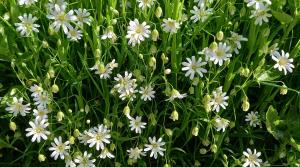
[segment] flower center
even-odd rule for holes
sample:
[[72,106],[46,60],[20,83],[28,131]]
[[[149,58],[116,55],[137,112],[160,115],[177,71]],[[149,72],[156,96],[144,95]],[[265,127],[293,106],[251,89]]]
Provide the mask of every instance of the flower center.
[[65,150],[65,148],[64,144],[59,144],[57,147],[57,149],[61,152]]
[[32,31],[32,24],[29,22],[25,22],[23,23],[25,28],[30,31],[31,29]]
[[280,58],[278,64],[281,66],[285,66],[288,62],[286,58]]
[[45,130],[41,127],[36,127],[35,130],[36,133],[41,133]]
[[217,104],[221,104],[223,100],[221,96],[220,97],[219,95],[215,97],[215,101]]
[[248,160],[252,163],[256,162],[257,159],[256,155],[250,154],[248,158]]
[[139,34],[143,32],[143,27],[140,25],[139,24],[136,28],[135,32],[136,30],[136,34],[137,32]]
[[198,69],[197,68],[197,65],[196,64],[192,64],[191,68],[194,70]]
[[22,112],[24,109],[23,105],[19,103],[18,102],[15,106],[16,110],[20,112]]
[[61,22],[65,22],[67,19],[66,14],[63,12],[59,14],[56,19]]
[[225,53],[223,49],[217,49],[216,52],[217,57],[219,58],[223,57]]
[[153,148],[158,148],[159,147],[157,143],[153,143],[155,144],[152,144]]
[[175,28],[175,22],[174,21],[170,21],[166,24],[171,28]]
[[103,140],[103,134],[97,134],[96,136],[96,140],[101,141]]

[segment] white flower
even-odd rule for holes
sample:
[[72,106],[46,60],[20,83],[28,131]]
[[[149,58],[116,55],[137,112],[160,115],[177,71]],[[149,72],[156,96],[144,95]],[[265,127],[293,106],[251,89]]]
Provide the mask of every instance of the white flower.
[[214,111],[219,112],[220,110],[220,106],[224,109],[226,109],[226,106],[228,106],[228,103],[226,102],[229,98],[230,97],[226,96],[226,92],[222,92],[222,87],[223,86],[219,87],[214,91],[213,92],[213,97],[209,103],[211,107],[212,106],[213,106],[212,111]]
[[24,5],[29,6],[37,2],[37,0],[18,0],[18,4],[20,5]]
[[151,86],[152,85],[147,85],[149,86],[141,87],[139,92],[142,96],[141,95],[141,99],[145,101],[149,100],[149,101],[153,99],[155,96],[154,97],[155,92]]
[[63,143],[62,141],[62,137],[60,135],[58,138],[54,138],[54,142],[51,143],[52,147],[49,148],[50,151],[52,151],[51,157],[53,157],[56,161],[59,156],[61,158],[59,159],[64,159],[66,155],[68,155],[67,149],[68,151],[70,148],[69,141],[67,141]]
[[30,106],[30,104],[21,104],[23,103],[23,99],[22,97],[18,99],[15,97],[13,97],[13,102],[11,104],[7,103],[8,107],[7,106],[5,110],[8,111],[8,112],[13,114],[13,116],[17,116],[19,114],[22,116],[26,116],[26,114],[28,114],[31,109]]
[[254,112],[252,111],[246,115],[246,117],[245,121],[249,122],[250,126],[257,127],[255,126],[260,125],[260,122],[258,112]]
[[269,17],[273,16],[267,12],[271,9],[264,7],[259,8],[261,9],[252,10],[251,13],[252,13],[250,17],[251,18],[255,18],[255,24],[258,25],[256,24],[262,25],[263,22],[267,22],[269,21],[268,18]]
[[162,26],[164,31],[166,32],[173,33],[177,33],[177,31],[180,27],[180,25],[177,21],[170,18],[166,19],[163,19],[163,23]]
[[246,4],[247,2],[247,7],[255,6],[254,7],[255,9],[259,9],[263,8],[268,5],[271,5],[271,1],[269,0],[245,0]]
[[76,167],[76,165],[72,159],[73,158],[69,155],[68,154],[65,158],[65,167]]
[[273,51],[272,59],[277,62],[276,63],[274,66],[275,70],[277,67],[279,71],[282,71],[283,69],[283,71],[286,76],[287,72],[288,72],[292,73],[293,71],[294,65],[291,63],[293,63],[293,59],[289,59],[289,53],[285,53],[282,49],[282,52],[281,56],[280,53],[276,51],[274,53]]
[[136,132],[137,133],[141,133],[142,129],[144,129],[146,124],[146,123],[141,121],[141,118],[143,117],[137,116],[136,119],[135,119],[131,117],[129,117],[130,121],[130,125],[128,126],[132,129],[131,130]]
[[113,32],[113,27],[110,26],[106,29],[108,30],[105,30],[103,35],[101,37],[102,40],[109,39],[110,39],[114,42],[117,38],[116,34]]
[[134,21],[130,21],[129,24],[127,32],[126,38],[129,38],[128,44],[132,44],[130,45],[135,46],[136,44],[140,44],[140,42],[145,40],[145,38],[149,38],[150,36],[151,31],[149,30],[150,26],[145,23],[147,22],[143,22],[141,25],[137,19],[134,19]]
[[47,128],[49,124],[46,119],[44,119],[40,121],[36,119],[35,118],[35,122],[30,121],[29,123],[31,127],[32,128],[28,128],[24,130],[28,132],[26,135],[27,137],[32,136],[32,137],[31,141],[33,142],[38,141],[36,142],[40,143],[41,139],[47,140],[47,136],[50,135],[50,132],[45,129]]
[[244,37],[243,36],[231,31],[231,37],[229,39],[234,45],[232,46],[236,46],[234,48],[235,53],[238,54],[239,54],[239,49],[241,49],[241,41],[248,41],[248,39]]
[[37,97],[41,95],[43,91],[43,88],[42,87],[35,84],[34,85],[30,87],[30,92],[32,92],[31,96],[33,97]]
[[86,150],[83,155],[84,156],[77,156],[74,161],[79,164],[77,167],[95,167],[94,162],[96,161],[95,159],[91,159],[90,161],[90,159],[92,155],[91,153],[88,154]]
[[142,150],[144,149],[140,149],[137,147],[133,148],[135,149],[131,148],[129,148],[131,149],[126,151],[129,153],[129,157],[130,159],[134,159],[135,160],[140,159],[141,156],[145,156],[146,155],[144,151]]
[[205,9],[207,8],[203,5],[205,4],[201,5],[200,5],[199,9],[197,6],[195,6],[192,8],[194,9],[189,11],[194,15],[191,17],[191,21],[192,19],[194,23],[200,20],[201,22],[205,22],[207,19],[212,13],[213,9],[211,8]]
[[222,130],[224,133],[225,131],[225,130],[228,126],[230,122],[229,120],[222,118],[216,118],[214,121],[214,126],[218,132],[219,131]]
[[181,99],[187,96],[187,94],[186,93],[182,94],[180,94],[180,92],[178,90],[174,89],[173,88],[169,96],[169,98],[165,101],[172,101],[177,98],[180,99]]
[[36,107],[38,108],[33,110],[33,115],[36,117],[34,118],[40,121],[43,119],[47,119],[48,117],[47,113],[48,114],[49,113],[48,109],[40,106],[38,107]]
[[136,94],[137,90],[135,90],[137,86],[136,81],[136,79],[131,79],[132,75],[132,73],[127,73],[129,72],[125,71],[125,75],[124,77],[119,74],[117,74],[117,77],[114,77],[114,80],[118,82],[117,83],[114,87],[118,92],[120,95],[119,97],[123,100],[125,100],[127,98],[131,99],[135,98],[135,92]]
[[154,4],[154,0],[137,0],[139,4],[139,6],[138,4],[139,8],[142,8],[142,10],[146,9],[148,7],[149,8]]
[[244,151],[243,153],[246,157],[242,160],[245,161],[243,165],[243,167],[248,167],[246,166],[253,167],[260,167],[262,163],[262,159],[259,159],[259,157],[261,154],[261,152],[257,152],[255,148],[253,154],[252,151],[248,148],[247,147],[247,152]]
[[94,147],[92,146],[96,145],[96,150],[104,149],[104,143],[110,144],[109,143],[111,142],[109,140],[111,136],[110,134],[110,130],[108,130],[106,126],[102,124],[101,124],[97,126],[99,127],[94,127],[91,132],[86,133],[88,134],[90,138],[87,142],[88,144],[89,142],[89,147]]
[[153,158],[157,159],[157,153],[158,153],[162,156],[164,155],[163,151],[167,150],[163,148],[160,148],[165,145],[165,142],[162,142],[162,138],[159,138],[156,142],[156,137],[154,136],[151,140],[151,137],[149,137],[149,140],[150,144],[145,144],[146,149],[145,147],[144,151],[148,152],[146,151],[151,151],[150,156],[151,157],[155,157]]
[[213,50],[207,50],[210,58],[210,61],[214,62],[214,64],[219,64],[219,66],[222,66],[224,61],[230,60],[228,59],[233,55],[230,52],[231,47],[229,45],[228,47],[226,43],[219,43],[217,48]]
[[81,39],[82,35],[82,31],[80,30],[77,29],[79,28],[70,28],[68,32],[67,33],[67,38],[68,38],[72,41],[77,41]]
[[61,26],[65,34],[67,34],[68,30],[73,28],[70,23],[71,21],[75,21],[76,20],[76,16],[72,14],[74,13],[73,9],[66,13],[66,6],[60,6],[56,4],[54,5],[54,9],[50,11],[50,14],[48,15],[47,16],[48,19],[54,20],[54,21],[51,25],[51,27],[57,32]]
[[64,8],[66,8],[68,4],[68,3],[64,1],[66,0],[49,0],[49,3],[47,4],[48,10],[54,10],[55,6],[56,5],[60,6]]
[[82,134],[81,132],[78,138],[79,141],[85,145],[87,145],[89,140],[93,138],[87,134],[92,133],[94,133],[91,131],[93,131],[92,127],[91,129],[87,130],[89,131],[85,130]]
[[207,62],[202,62],[202,58],[200,56],[196,62],[195,56],[190,57],[192,58],[186,58],[187,62],[183,62],[182,65],[186,67],[184,67],[183,66],[182,71],[187,71],[185,75],[186,77],[190,76],[189,77],[192,81],[196,73],[201,77],[203,77],[203,73],[207,73],[207,70],[201,67],[207,64]]
[[35,16],[33,18],[32,14],[30,14],[24,13],[23,16],[18,16],[18,17],[21,22],[19,23],[15,23],[16,29],[22,36],[29,36],[33,31],[35,32],[39,32],[39,30],[37,28],[41,26],[37,24],[34,24],[35,21],[38,20]]
[[34,97],[34,99],[32,99],[36,102],[34,104],[39,107],[41,107],[46,108],[49,103],[50,105],[50,98],[48,92],[44,91],[45,92],[42,92],[40,96]]
[[107,157],[110,159],[116,157],[111,153],[110,153],[108,149],[106,147],[100,152],[102,153],[98,156],[102,159],[105,159]]
[[84,9],[78,8],[80,9],[75,9],[74,12],[76,13],[76,17],[77,25],[81,27],[82,27],[84,23],[90,26],[91,22],[91,19],[89,18],[90,14],[86,9]]
[[109,78],[111,73],[114,68],[118,67],[118,63],[115,63],[115,59],[112,60],[112,61],[105,66],[104,65],[104,64],[98,61],[95,64],[92,68],[89,69],[91,70],[95,70],[95,74],[99,74],[101,79],[105,79]]

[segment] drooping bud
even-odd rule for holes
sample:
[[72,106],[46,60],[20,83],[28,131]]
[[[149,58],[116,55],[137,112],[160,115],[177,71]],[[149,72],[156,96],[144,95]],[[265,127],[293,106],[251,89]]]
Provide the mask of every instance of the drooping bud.
[[280,94],[282,95],[286,95],[288,91],[287,87],[288,86],[284,85],[280,88]]
[[224,35],[223,31],[219,31],[218,33],[217,31],[216,37],[218,41],[222,41],[224,37]]
[[245,97],[242,102],[242,110],[246,112],[248,111],[250,107],[250,102],[249,104],[248,98]]
[[149,65],[153,70],[153,72],[156,68],[156,58],[152,56],[149,60]]
[[163,12],[161,7],[160,6],[156,8],[155,12],[155,16],[158,18],[160,18],[162,16]]
[[178,120],[179,116],[178,112],[175,110],[171,113],[170,119],[172,119],[174,121]]
[[57,114],[57,118],[56,116],[58,122],[61,122],[64,117],[64,113],[61,111],[60,110]]
[[39,154],[38,157],[39,162],[44,162],[46,159],[45,155],[41,154]]
[[17,126],[15,122],[10,122],[9,125],[10,130],[14,131],[14,133],[17,128]]
[[58,85],[54,84],[53,84],[51,88],[51,91],[54,93],[58,93],[59,92],[59,88]]
[[197,126],[193,128],[192,131],[192,135],[194,136],[198,136],[199,130],[198,126]]
[[151,33],[151,38],[155,43],[157,41],[159,37],[159,33],[157,29],[154,29]]

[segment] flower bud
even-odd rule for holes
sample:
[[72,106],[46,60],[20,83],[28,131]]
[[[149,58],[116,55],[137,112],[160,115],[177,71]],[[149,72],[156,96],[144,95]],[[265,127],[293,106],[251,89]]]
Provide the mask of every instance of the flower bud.
[[286,95],[288,91],[287,87],[288,86],[284,85],[280,88],[280,94],[282,95]]
[[189,89],[189,94],[194,94],[194,87],[191,86]]
[[170,165],[168,164],[166,164],[162,167],[170,167]]
[[202,142],[203,145],[207,147],[208,146],[210,145],[210,141],[207,139],[203,139]]
[[54,93],[58,93],[59,92],[59,88],[58,85],[54,84],[53,84],[51,88],[51,91]]
[[86,119],[86,124],[91,124],[89,123],[91,122],[89,118],[87,121]]
[[194,164],[195,167],[197,167],[201,166],[201,164],[197,159]]
[[236,8],[232,3],[228,8],[230,15],[234,15],[236,11]]
[[42,47],[44,48],[48,48],[49,46],[48,42],[44,40],[43,42],[42,40]]
[[192,130],[192,135],[194,136],[198,136],[199,129],[197,125],[196,128],[195,126]]
[[249,104],[248,98],[244,98],[244,100],[242,102],[242,110],[246,112],[248,111],[250,107],[250,102]]
[[165,75],[169,75],[171,73],[171,69],[165,69],[164,72]]
[[75,142],[75,137],[71,136],[69,138],[69,142],[72,146]]
[[45,155],[41,154],[39,154],[38,157],[39,162],[44,162],[46,159]]
[[130,109],[128,105],[125,107],[124,107],[123,111],[124,115],[128,117],[129,119],[130,115]]
[[73,133],[74,137],[76,137],[76,138],[80,136],[80,131],[77,129],[75,129]]
[[217,145],[215,144],[211,145],[211,148],[210,148],[213,153],[216,153],[218,149]]
[[149,115],[150,123],[153,127],[154,126],[157,124],[156,115],[153,113],[152,113]]
[[202,148],[199,150],[200,154],[204,154],[203,155],[207,153],[207,150],[204,148]]
[[9,125],[10,130],[14,131],[14,133],[17,128],[16,123],[14,122],[10,122]]
[[210,49],[213,51],[214,51],[218,48],[218,44],[216,42],[212,42],[210,45]]
[[151,33],[151,38],[155,43],[157,41],[159,37],[159,33],[157,29],[154,29]]
[[101,54],[101,50],[100,49],[96,49],[95,54],[95,59],[98,60],[100,59]]
[[60,39],[58,39],[57,44],[57,46],[61,46],[62,43]]
[[57,118],[56,116],[58,122],[61,122],[64,117],[64,113],[61,111],[60,110],[57,114]]
[[194,77],[196,78],[193,78],[192,83],[192,85],[197,86],[199,84],[200,80],[198,77]]
[[116,25],[117,23],[117,19],[112,19],[112,25]]
[[218,31],[220,32],[217,32],[216,36],[217,40],[222,41],[224,37],[224,35],[223,31]]
[[152,54],[156,54],[157,52],[157,47],[155,45],[151,45],[150,50],[151,55]]
[[161,7],[160,6],[156,8],[155,12],[155,16],[158,18],[160,18],[162,16],[163,12]]
[[54,78],[55,76],[55,72],[53,68],[50,68],[48,72],[50,76],[50,78]]
[[204,106],[206,112],[210,112],[211,110],[211,105],[209,103],[211,98],[210,97],[208,94],[206,94],[203,99],[202,102]]
[[165,129],[165,134],[166,132],[167,136],[171,137],[173,135],[173,131],[170,129]]
[[163,64],[164,64],[168,63],[169,59],[164,53],[162,53],[161,58],[163,62]]
[[179,116],[177,111],[175,109],[171,114],[170,119],[172,119],[174,121],[178,120],[178,118]]
[[149,65],[153,70],[153,72],[156,68],[156,58],[155,57],[151,57],[149,61]]
[[246,8],[244,7],[242,7],[240,11],[240,17],[241,17],[245,16],[246,12]]

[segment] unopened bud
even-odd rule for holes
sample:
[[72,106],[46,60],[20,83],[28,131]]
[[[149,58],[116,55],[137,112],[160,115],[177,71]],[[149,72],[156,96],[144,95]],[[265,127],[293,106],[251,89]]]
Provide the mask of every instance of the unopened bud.
[[173,135],[173,131],[170,129],[165,129],[165,134],[166,132],[167,136],[171,137]]
[[216,42],[212,42],[210,45],[210,49],[213,51],[214,51],[218,48],[218,44]]
[[153,70],[153,72],[156,68],[156,58],[155,57],[151,57],[149,61],[149,65]]
[[86,119],[86,124],[91,124],[89,123],[91,122],[89,118],[87,121]]
[[14,131],[14,133],[17,128],[16,123],[14,122],[10,122],[9,125],[10,130]]
[[168,63],[169,59],[164,53],[162,53],[161,58],[163,62],[163,64],[164,64]]
[[210,112],[211,110],[211,106],[209,102],[210,102],[211,97],[207,94],[206,94],[203,99],[203,101],[202,101],[206,112]]
[[75,137],[71,136],[69,138],[69,142],[72,146],[75,142]]
[[157,41],[159,37],[159,33],[157,29],[154,29],[151,34],[151,38],[155,43]]
[[224,37],[224,35],[223,31],[218,31],[220,32],[217,32],[216,36],[217,40],[222,41]]
[[164,72],[165,75],[169,75],[171,73],[171,69],[165,69]]
[[177,111],[175,109],[171,114],[170,119],[172,119],[174,121],[178,120],[178,118],[179,116]]
[[207,139],[203,139],[202,142],[203,145],[207,147],[208,146],[210,145],[210,141]]
[[212,152],[215,153],[217,152],[218,148],[216,144],[213,144],[210,149],[211,149]]
[[64,113],[61,111],[60,110],[57,114],[57,121],[60,122],[61,122],[64,117]]
[[198,126],[197,126],[193,128],[192,131],[192,135],[194,136],[198,136],[199,130]]
[[151,55],[152,54],[156,54],[157,52],[157,47],[155,45],[151,45],[150,50]]
[[124,106],[123,112],[125,116],[130,117],[130,109],[128,105],[125,107]]
[[74,137],[76,137],[76,138],[80,136],[80,131],[77,129],[75,129],[73,133]]
[[62,44],[60,39],[58,39],[57,42],[57,46],[61,46],[61,44]]
[[117,23],[117,19],[112,19],[112,25],[116,25]]
[[166,164],[162,167],[170,167],[170,165],[168,164]]
[[160,18],[161,17],[163,12],[162,13],[162,8],[160,6],[156,8],[155,12],[155,16],[158,18]]
[[287,87],[288,86],[284,85],[280,88],[280,94],[282,95],[286,95],[288,91]]
[[51,88],[51,91],[54,93],[58,93],[59,92],[59,88],[58,85],[54,84],[53,84]]
[[45,155],[41,154],[39,154],[38,157],[39,162],[44,162],[46,159]]
[[194,87],[191,86],[189,89],[189,94],[194,94]]
[[42,41],[42,47],[44,48],[48,48],[49,46],[48,42],[46,41]]
[[245,98],[242,103],[242,110],[246,112],[249,110],[250,106],[250,104],[247,98]]
[[236,11],[236,8],[232,3],[228,8],[230,15],[234,15]]
[[200,154],[206,154],[207,152],[208,151],[204,148],[202,148],[199,150]]

